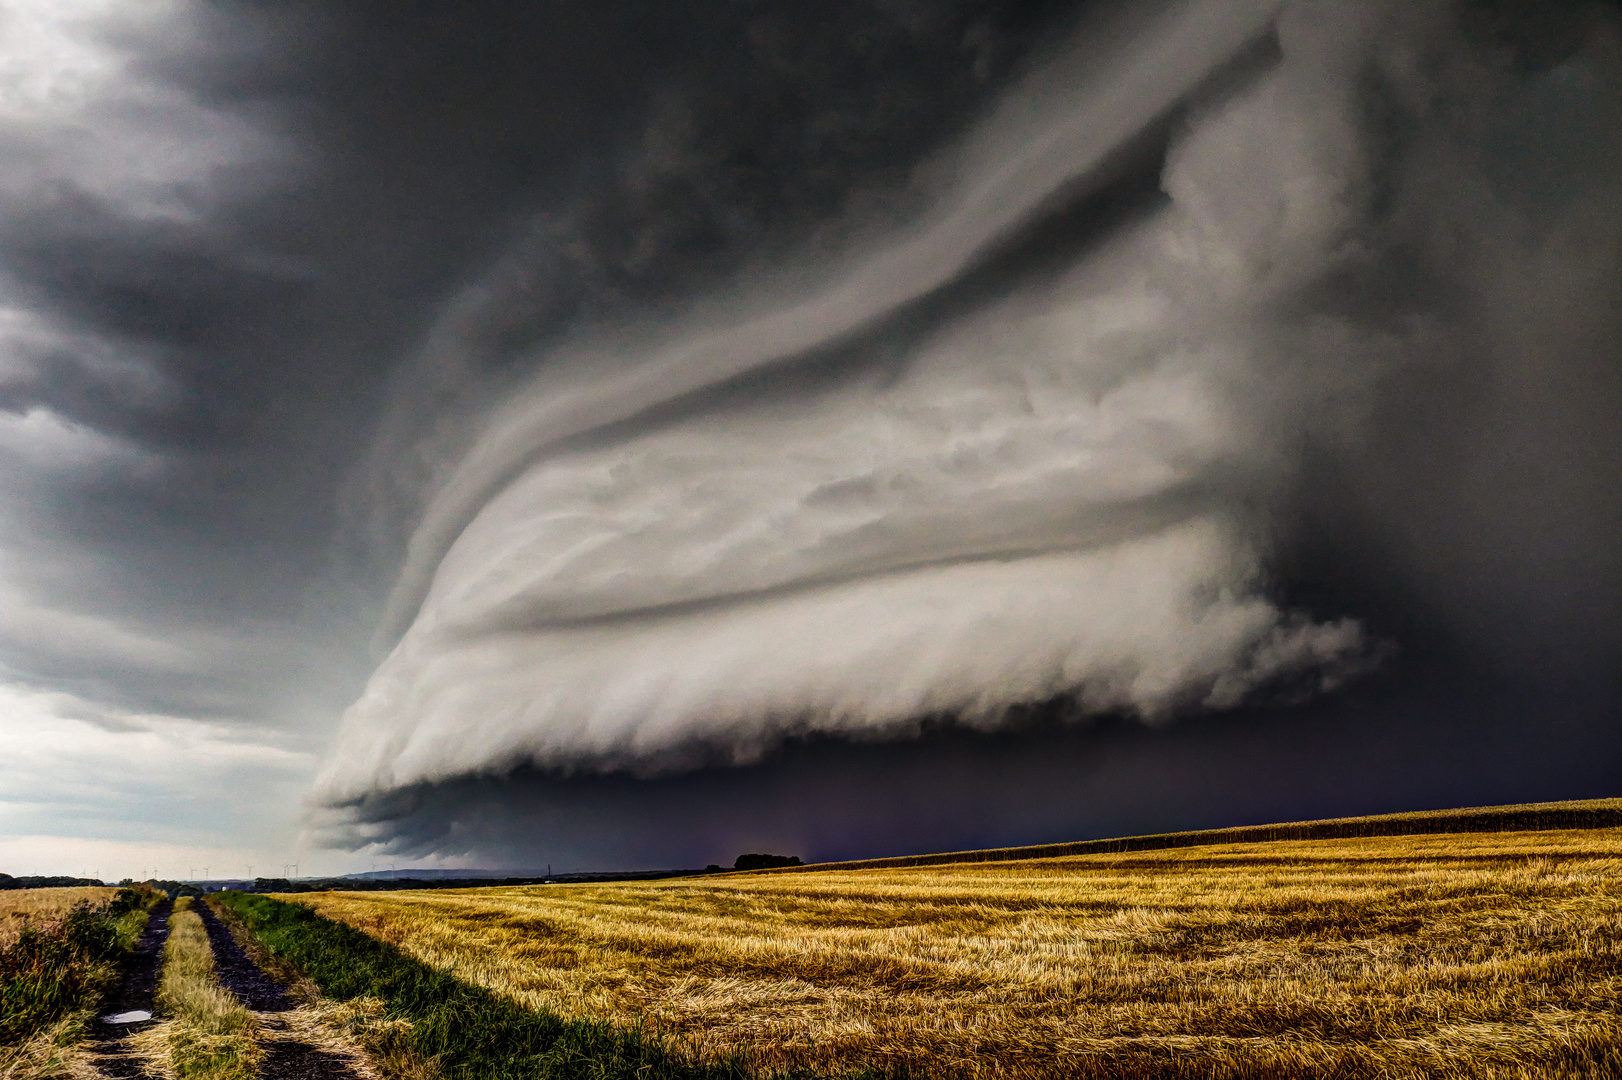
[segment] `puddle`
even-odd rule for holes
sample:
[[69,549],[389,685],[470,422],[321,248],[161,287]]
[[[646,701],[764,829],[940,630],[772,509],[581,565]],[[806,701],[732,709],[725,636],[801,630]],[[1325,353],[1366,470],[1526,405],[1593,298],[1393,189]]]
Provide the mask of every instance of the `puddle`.
[[103,1023],[111,1025],[118,1025],[144,1022],[152,1019],[152,1013],[147,1010],[131,1010],[101,1017]]

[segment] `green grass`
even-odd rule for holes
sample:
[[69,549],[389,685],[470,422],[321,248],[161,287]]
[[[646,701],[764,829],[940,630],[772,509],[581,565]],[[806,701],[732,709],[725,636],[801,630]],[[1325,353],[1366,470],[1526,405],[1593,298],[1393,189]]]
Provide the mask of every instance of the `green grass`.
[[[302,972],[328,997],[341,1001],[370,998],[383,1000],[390,1019],[405,1020],[404,1035],[415,1058],[432,1061],[438,1075],[449,1080],[743,1080],[760,1075],[741,1059],[718,1063],[694,1063],[658,1034],[590,1019],[566,1019],[553,1013],[525,1008],[504,997],[437,970],[349,926],[319,916],[302,906],[259,895],[224,893],[219,898],[267,949]],[[815,1073],[778,1073],[782,1077],[812,1077]],[[856,1076],[898,1075],[865,1071]]]

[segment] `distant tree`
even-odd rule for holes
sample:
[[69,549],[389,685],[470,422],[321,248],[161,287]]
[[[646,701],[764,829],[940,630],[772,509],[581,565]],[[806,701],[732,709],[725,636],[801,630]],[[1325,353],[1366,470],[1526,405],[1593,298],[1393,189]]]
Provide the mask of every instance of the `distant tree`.
[[784,856],[772,854],[756,853],[740,855],[735,862],[734,869],[740,871],[803,865],[801,859],[797,856]]
[[85,886],[99,886],[103,884],[100,880],[59,875],[45,876],[30,876],[14,877],[8,874],[0,873],[0,890]]
[[719,864],[708,864],[705,868],[705,872],[710,873],[721,872],[723,869]]

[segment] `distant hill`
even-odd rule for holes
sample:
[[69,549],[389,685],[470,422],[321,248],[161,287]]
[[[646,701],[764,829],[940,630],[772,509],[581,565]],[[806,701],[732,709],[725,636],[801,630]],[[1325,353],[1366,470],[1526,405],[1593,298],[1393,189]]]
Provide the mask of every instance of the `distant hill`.
[[526,877],[546,877],[546,869],[510,869],[506,870],[401,868],[396,870],[373,871],[338,875],[338,880],[395,880],[399,879],[424,880],[450,879],[465,880],[517,878]]
[[1622,799],[1602,799],[1424,811],[1159,834],[1030,846],[856,860],[746,871],[758,874],[899,867],[1054,858],[1075,855],[1275,841],[1451,833],[1536,831],[1622,827]]

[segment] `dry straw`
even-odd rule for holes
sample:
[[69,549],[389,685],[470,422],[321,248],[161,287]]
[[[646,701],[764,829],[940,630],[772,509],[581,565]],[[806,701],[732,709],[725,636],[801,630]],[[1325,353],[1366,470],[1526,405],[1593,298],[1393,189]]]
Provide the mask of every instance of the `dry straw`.
[[1622,828],[1284,841],[1002,862],[680,879],[639,883],[386,893],[303,894],[293,898],[404,948],[410,955],[536,1008],[648,1024],[712,1058],[743,1049],[760,1067],[808,1067],[836,1072],[864,1063],[937,1075],[995,1078],[1126,1077],[1555,1077],[1622,1073]]
[[131,1038],[131,1045],[167,1080],[252,1080],[262,1055],[258,1043],[256,1018],[229,992],[216,982],[212,950],[204,926],[196,912],[189,910],[190,898],[183,898],[176,903],[165,948],[162,973],[155,1000],[165,1021]]
[[15,942],[23,926],[65,915],[79,903],[106,904],[118,890],[112,887],[60,887],[56,888],[21,889],[0,891],[0,948],[4,948]]

